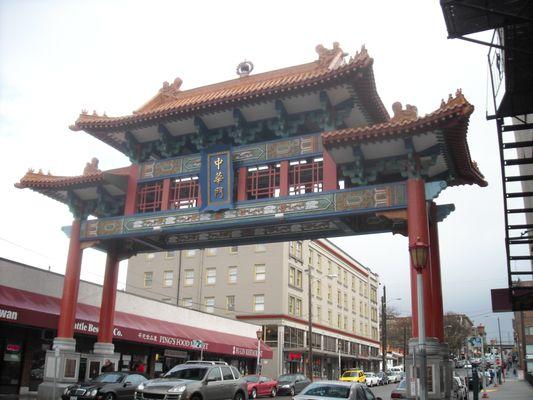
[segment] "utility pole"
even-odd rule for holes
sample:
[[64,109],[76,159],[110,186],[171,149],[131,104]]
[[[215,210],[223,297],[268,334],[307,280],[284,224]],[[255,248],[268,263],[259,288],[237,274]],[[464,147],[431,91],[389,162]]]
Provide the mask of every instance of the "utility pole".
[[308,376],[311,382],[313,381],[313,359],[312,336],[312,277],[311,264],[308,267],[308,337]]
[[386,359],[387,357],[387,324],[386,319],[387,321],[386,306],[386,286],[383,286],[382,305],[382,362],[382,371],[386,373],[387,371]]

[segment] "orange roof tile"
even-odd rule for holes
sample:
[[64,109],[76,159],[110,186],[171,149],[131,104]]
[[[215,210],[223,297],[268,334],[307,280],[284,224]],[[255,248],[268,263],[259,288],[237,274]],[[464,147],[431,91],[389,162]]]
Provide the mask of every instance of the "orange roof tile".
[[200,112],[228,106],[234,107],[252,100],[267,100],[283,93],[291,94],[313,87],[319,87],[340,81],[354,81],[360,92],[360,99],[367,112],[377,122],[387,121],[389,116],[376,91],[372,68],[373,60],[364,48],[348,61],[344,62],[344,54],[335,43],[332,51],[317,45],[319,60],[309,63],[244,77],[184,91],[179,90],[182,82],[178,77],[171,85],[165,82],[160,92],[130,116],[112,117],[93,115],[83,112],[71,127],[72,130],[85,130],[89,132],[111,132],[117,130],[154,124],[154,120],[190,115]]

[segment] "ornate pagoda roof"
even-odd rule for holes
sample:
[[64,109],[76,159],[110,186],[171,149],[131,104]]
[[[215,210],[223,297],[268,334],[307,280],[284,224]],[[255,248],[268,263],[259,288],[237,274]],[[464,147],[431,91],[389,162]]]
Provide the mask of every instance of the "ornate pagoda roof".
[[[488,184],[479,170],[475,161],[472,161],[467,141],[467,132],[470,116],[474,110],[474,106],[469,103],[459,89],[454,97],[450,94],[447,101],[442,100],[439,108],[433,112],[422,117],[418,117],[416,106],[407,105],[405,111],[399,102],[393,104],[394,116],[387,122],[361,127],[344,129],[322,133],[323,146],[333,151],[354,146],[361,146],[374,147],[367,153],[375,152],[376,142],[386,142],[390,148],[392,140],[401,141],[411,138],[414,148],[419,147],[422,155],[432,144],[430,136],[434,136],[435,145],[440,147],[439,151],[444,163],[451,172],[451,178],[447,179],[448,185],[477,184],[484,187]],[[401,150],[408,152],[406,147]],[[417,137],[421,139],[416,143]],[[367,159],[372,157],[368,154]]]
[[[82,175],[72,176],[61,176],[53,175],[49,172],[45,174],[41,169],[36,172],[30,168],[23,177],[13,186],[20,189],[28,188],[39,193],[63,203],[68,204],[73,200],[68,198],[71,192],[78,200],[87,201],[95,200],[102,195],[98,188],[103,188],[105,191],[104,197],[111,198],[114,196],[123,196],[127,188],[127,180],[129,175],[130,167],[126,167],[104,171],[98,170],[98,160],[94,157],[86,166]],[[96,212],[95,215],[100,216]]]
[[[133,132],[136,140],[143,142],[156,139],[153,135],[141,131],[145,128],[171,122],[250,106],[327,90],[331,100],[335,101],[333,88],[348,84],[357,98],[357,105],[365,117],[365,121],[360,121],[356,124],[378,123],[388,121],[389,115],[377,93],[372,67],[373,61],[364,47],[352,57],[348,59],[338,43],[334,43],[332,50],[319,45],[315,48],[319,56],[317,60],[304,64],[267,72],[242,76],[236,79],[182,91],[182,81],[179,77],[172,83],[165,82],[160,90],[145,104],[130,115],[113,117],[82,112],[70,128],[75,131],[83,130],[121,151],[125,141],[123,132]],[[184,134],[186,127],[169,129],[174,137]],[[339,103],[343,100],[339,95]]]

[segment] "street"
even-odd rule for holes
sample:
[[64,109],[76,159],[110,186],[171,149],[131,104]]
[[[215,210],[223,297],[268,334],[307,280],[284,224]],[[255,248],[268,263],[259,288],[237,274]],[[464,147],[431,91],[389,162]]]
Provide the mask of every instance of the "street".
[[[390,398],[391,392],[395,389],[398,384],[396,383],[395,383],[383,386],[378,386],[370,388],[376,397],[380,397],[384,400],[389,400]],[[291,400],[291,396],[277,396],[276,399],[285,400]]]

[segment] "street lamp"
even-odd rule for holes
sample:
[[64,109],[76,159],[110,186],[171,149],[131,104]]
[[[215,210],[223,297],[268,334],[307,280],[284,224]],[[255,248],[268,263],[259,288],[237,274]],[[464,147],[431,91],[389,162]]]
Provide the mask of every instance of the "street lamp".
[[257,355],[257,361],[256,370],[256,374],[260,374],[260,346],[262,334],[262,329],[260,329],[256,331],[256,335],[258,340]]
[[[308,273],[308,376],[311,382],[313,380],[313,359],[312,336],[312,277],[312,269],[310,265],[306,271],[304,271]],[[337,278],[338,275],[334,274],[327,274],[326,277],[331,278]]]
[[428,396],[427,379],[426,339],[425,336],[424,302],[424,297],[422,272],[426,266],[429,252],[429,245],[421,240],[417,237],[416,241],[408,246],[412,265],[415,269],[417,273],[418,326],[419,352],[420,364],[420,400],[427,400]]

